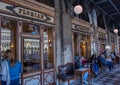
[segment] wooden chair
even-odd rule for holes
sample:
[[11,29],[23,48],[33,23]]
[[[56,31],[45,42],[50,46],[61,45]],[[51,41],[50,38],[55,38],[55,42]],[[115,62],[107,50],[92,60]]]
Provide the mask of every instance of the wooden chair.
[[75,72],[74,65],[73,63],[67,63],[67,64],[59,66],[58,67],[58,75],[59,85],[60,85],[60,80],[65,81],[63,82],[67,81],[68,83],[68,85],[70,85],[70,80],[75,80],[75,74],[74,70]]

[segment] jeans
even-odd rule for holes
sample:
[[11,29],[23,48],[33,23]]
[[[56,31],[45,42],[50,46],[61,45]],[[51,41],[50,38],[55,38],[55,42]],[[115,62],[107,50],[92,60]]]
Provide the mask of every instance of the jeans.
[[2,85],[6,85],[6,81],[1,81]]
[[19,79],[20,78],[16,79],[10,81],[10,85],[19,85]]
[[113,63],[108,61],[107,60],[107,65],[110,71],[111,71],[111,70],[113,67]]
[[99,70],[98,65],[95,63],[93,63],[93,67],[91,68],[93,68],[93,72],[96,74],[98,74]]
[[88,76],[88,72],[84,73],[83,77],[85,81],[86,79],[87,81]]

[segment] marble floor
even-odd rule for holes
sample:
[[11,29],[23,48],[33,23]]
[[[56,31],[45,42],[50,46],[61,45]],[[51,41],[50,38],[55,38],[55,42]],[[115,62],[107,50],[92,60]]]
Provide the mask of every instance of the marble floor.
[[[90,82],[90,85],[120,85],[120,64],[116,64],[118,65],[115,65],[113,70],[110,72],[105,69],[101,71],[103,72],[100,72],[98,76],[95,78],[93,77]],[[77,79],[76,81],[76,85],[82,85],[80,82],[82,82],[80,80],[82,79]],[[70,85],[75,85],[73,83]],[[83,85],[87,85],[88,84],[83,84]]]

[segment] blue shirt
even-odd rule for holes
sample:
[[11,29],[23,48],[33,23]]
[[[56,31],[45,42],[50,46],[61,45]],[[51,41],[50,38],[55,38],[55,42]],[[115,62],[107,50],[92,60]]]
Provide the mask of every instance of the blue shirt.
[[22,66],[20,62],[18,60],[14,66],[10,66],[10,62],[8,62],[9,68],[10,80],[19,79],[20,78],[20,74],[22,71]]

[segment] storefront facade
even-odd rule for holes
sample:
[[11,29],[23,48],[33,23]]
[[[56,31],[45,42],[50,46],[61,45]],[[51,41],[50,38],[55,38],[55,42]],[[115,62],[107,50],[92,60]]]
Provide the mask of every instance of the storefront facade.
[[22,85],[46,85],[50,84],[55,85],[56,79],[56,71],[55,52],[56,54],[55,47],[55,34],[54,15],[54,8],[41,4],[37,3],[38,2],[28,0],[24,1],[8,0],[10,1],[3,0],[0,3],[1,8],[0,9],[0,38],[1,36],[0,43],[1,48],[0,50],[1,52],[6,50],[7,49],[11,49],[17,59],[21,61],[23,68],[23,73],[21,76],[21,81]]
[[73,45],[72,43],[73,49],[73,56],[76,56],[74,55],[79,54],[79,56],[82,56],[86,58],[86,59],[90,57],[91,55],[91,43],[90,45],[91,41],[90,37],[91,38],[90,24],[82,20],[74,19],[72,21],[72,38],[73,42],[72,40]]

